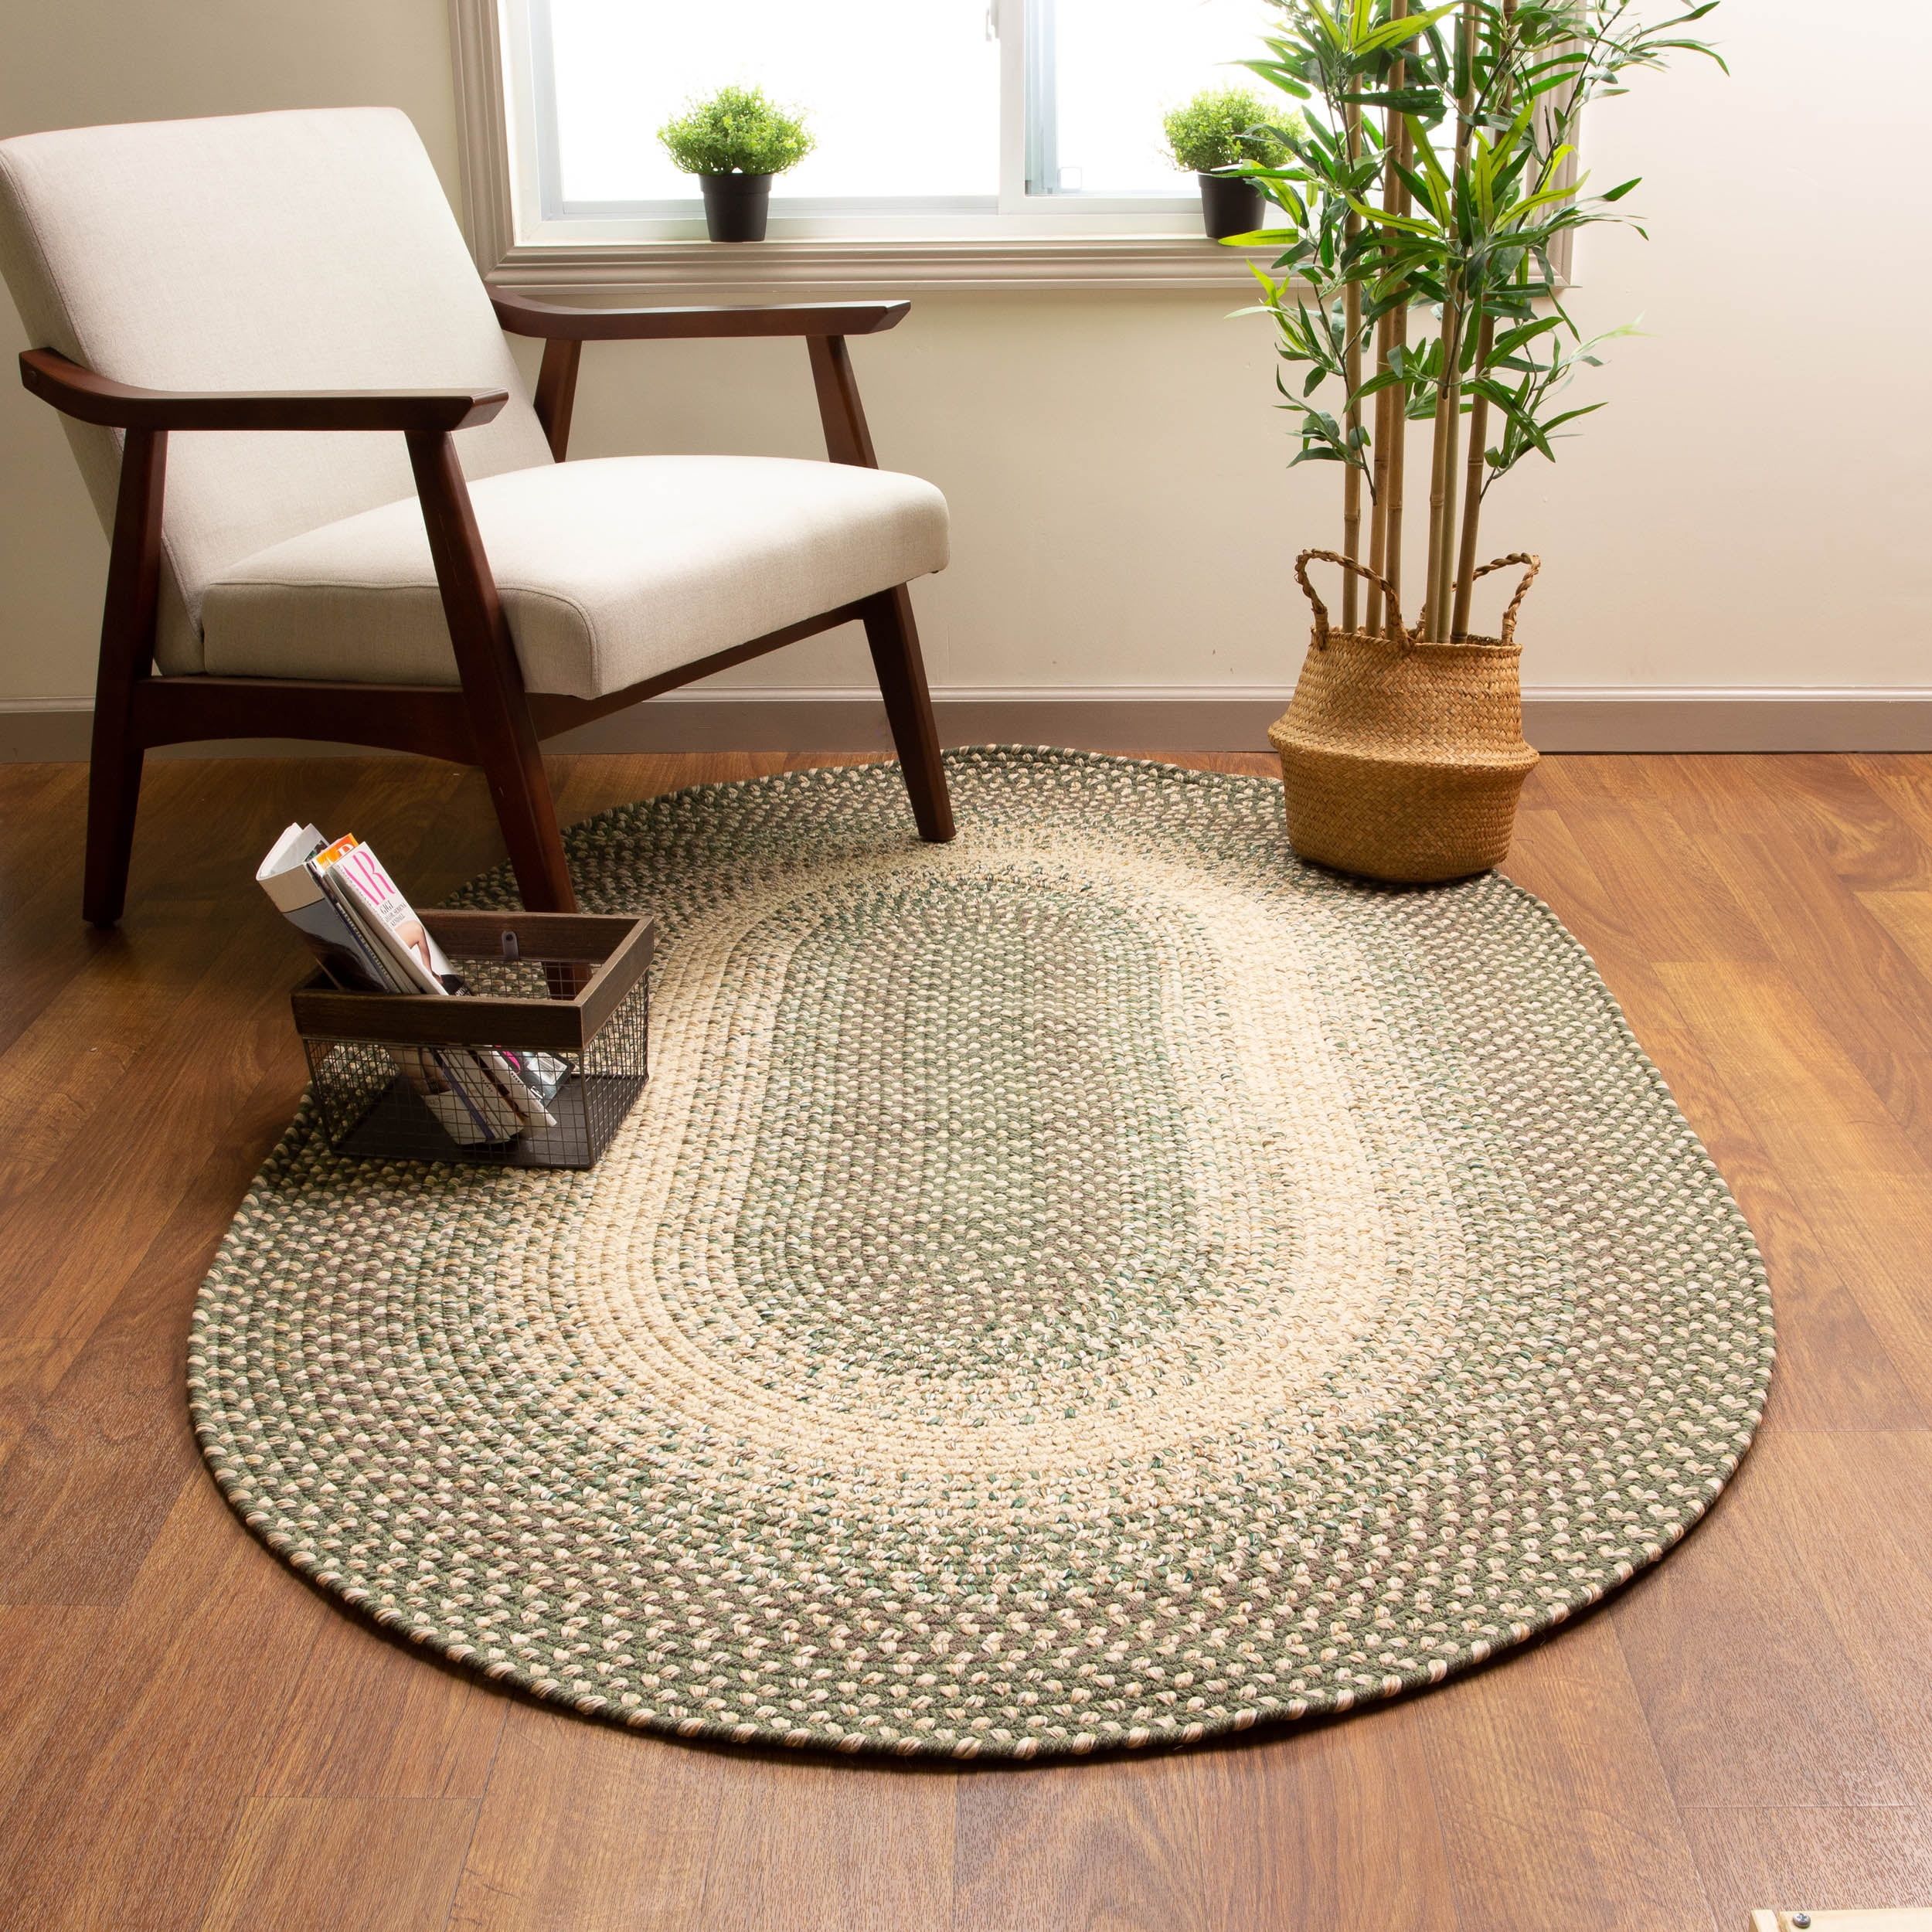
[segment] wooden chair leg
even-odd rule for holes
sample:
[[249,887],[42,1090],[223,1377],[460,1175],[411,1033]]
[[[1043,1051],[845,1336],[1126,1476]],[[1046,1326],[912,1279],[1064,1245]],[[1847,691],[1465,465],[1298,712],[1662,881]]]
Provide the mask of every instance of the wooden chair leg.
[[111,551],[93,722],[83,910],[87,922],[104,928],[117,924],[124,908],[145,756],[134,717],[137,689],[148,675],[154,648],[161,566],[161,532],[167,446],[165,431],[137,428],[126,431]]
[[477,760],[485,774],[525,906],[532,911],[575,912],[577,903],[518,658],[483,547],[454,442],[447,433],[411,433],[407,440],[449,631],[460,673]]
[[131,706],[124,699],[117,706],[104,706],[97,699],[93,721],[83,898],[83,917],[96,927],[111,928],[118,923],[124,908],[144,758],[142,747],[134,741]]
[[526,709],[518,731],[512,720],[492,743],[486,743],[479,728],[479,763],[490,789],[493,804],[526,910],[573,913],[578,907],[565,859],[552,794]]
[[949,842],[955,835],[955,827],[908,589],[903,585],[865,600],[863,623],[916,822],[922,838],[929,842]]

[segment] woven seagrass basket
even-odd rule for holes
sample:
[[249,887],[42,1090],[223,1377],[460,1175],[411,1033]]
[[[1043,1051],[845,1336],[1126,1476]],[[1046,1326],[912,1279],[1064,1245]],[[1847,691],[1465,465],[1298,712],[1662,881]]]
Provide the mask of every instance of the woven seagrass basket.
[[[1367,567],[1330,551],[1307,550],[1296,559],[1295,573],[1314,611],[1311,646],[1289,709],[1267,734],[1281,759],[1289,837],[1298,855],[1337,869],[1389,882],[1424,883],[1463,877],[1491,868],[1508,852],[1521,784],[1539,756],[1522,738],[1516,614],[1540,563],[1520,553],[1481,566],[1477,577],[1513,564],[1524,566],[1524,577],[1504,614],[1498,638],[1427,643],[1404,628],[1388,584]],[[1389,616],[1389,633],[1334,630],[1305,569],[1313,558],[1337,563],[1380,587]]]

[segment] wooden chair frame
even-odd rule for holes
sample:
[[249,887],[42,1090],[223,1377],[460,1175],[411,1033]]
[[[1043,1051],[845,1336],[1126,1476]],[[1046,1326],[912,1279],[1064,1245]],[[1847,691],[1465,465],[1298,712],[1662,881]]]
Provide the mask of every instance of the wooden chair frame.
[[[953,820],[907,586],[895,586],[597,699],[527,692],[451,436],[460,428],[492,420],[509,400],[502,389],[202,393],[153,391],[114,383],[46,349],[20,355],[25,386],[67,415],[124,433],[103,622],[93,727],[83,913],[96,926],[112,927],[123,911],[143,764],[148,748],[184,742],[265,736],[345,742],[478,765],[485,774],[524,904],[532,912],[573,912],[577,904],[539,747],[541,740],[848,621],[863,624],[919,832],[931,842],[953,838]],[[396,430],[406,438],[461,681],[457,686],[395,685],[155,672],[167,437],[175,430]],[[805,338],[829,458],[876,468],[845,338],[893,328],[907,313],[907,302],[799,304],[775,307],[576,310],[503,293],[492,299],[504,329],[546,342],[533,405],[555,458],[565,458],[580,351],[585,341],[787,335]]]

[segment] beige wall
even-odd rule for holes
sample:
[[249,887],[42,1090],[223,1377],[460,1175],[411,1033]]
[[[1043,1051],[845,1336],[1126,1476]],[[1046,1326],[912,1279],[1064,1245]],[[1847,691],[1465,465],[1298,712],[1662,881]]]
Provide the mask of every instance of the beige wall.
[[[1589,393],[1610,400],[1552,468],[1537,462],[1492,498],[1488,548],[1541,550],[1546,573],[1526,612],[1526,679],[1540,687],[1932,687],[1925,646],[1932,627],[1932,391],[1920,338],[1928,293],[1914,109],[1854,114],[1872,82],[1861,49],[1882,43],[1900,73],[1932,58],[1932,12],[1911,0],[1871,0],[1866,33],[1825,34],[1801,0],[1733,0],[1718,17],[1734,77],[1695,67],[1644,80],[1592,124],[1590,164],[1599,182],[1646,175],[1633,201],[1656,239],[1604,230],[1585,239],[1573,307],[1587,327],[1642,317],[1645,338],[1619,343]],[[1293,447],[1273,402],[1267,330],[1220,295],[924,295],[903,328],[855,347],[882,459],[938,481],[956,512],[955,566],[920,594],[934,682],[944,688],[1253,689],[1291,680],[1306,627],[1288,573],[1295,548],[1337,536],[1332,471],[1284,468]],[[454,112],[442,0],[204,0],[168,6],[85,0],[43,9],[12,0],[0,73],[0,130],[336,101],[389,101],[411,113],[448,182],[454,178]],[[49,412],[0,383],[0,701],[66,698],[88,689],[104,546]],[[702,448],[817,454],[809,393],[796,344],[594,347],[577,413],[579,453]],[[741,685],[850,687],[863,681],[851,641],[832,638],[740,671]],[[1828,148],[1860,160],[1854,193],[1816,160]]]

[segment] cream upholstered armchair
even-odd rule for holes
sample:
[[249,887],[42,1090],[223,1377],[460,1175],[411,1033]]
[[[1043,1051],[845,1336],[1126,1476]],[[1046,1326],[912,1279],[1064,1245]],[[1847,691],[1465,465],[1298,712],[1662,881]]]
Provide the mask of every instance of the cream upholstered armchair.
[[[538,744],[546,736],[846,621],[863,623],[920,833],[943,842],[954,828],[906,584],[947,563],[947,506],[930,484],[876,468],[843,338],[894,326],[904,302],[727,308],[572,310],[484,290],[410,122],[390,109],[306,111],[67,131],[0,141],[0,264],[36,345],[20,359],[26,386],[60,410],[112,543],[94,722],[84,913],[99,925],[121,917],[145,750],[169,743],[260,735],[347,741],[477,764],[485,773],[523,900],[536,910],[575,905]],[[603,339],[781,335],[805,338],[831,461],[702,455],[563,461],[581,344]],[[534,405],[508,352],[502,331],[546,338]]]

